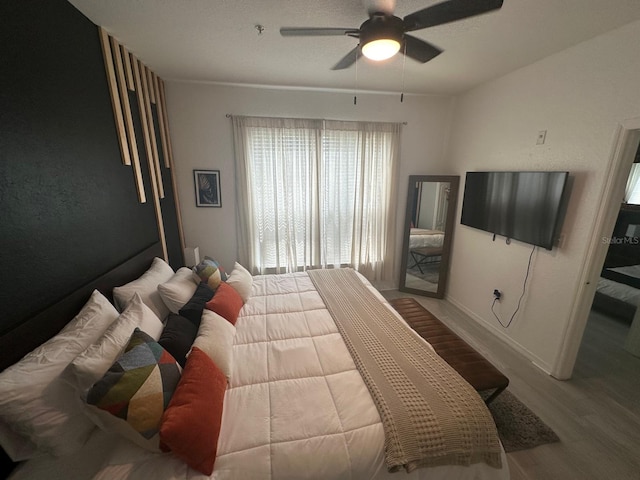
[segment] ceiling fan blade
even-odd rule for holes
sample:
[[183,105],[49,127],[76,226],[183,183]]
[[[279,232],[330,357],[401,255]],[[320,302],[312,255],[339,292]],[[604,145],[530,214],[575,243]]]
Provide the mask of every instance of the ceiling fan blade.
[[404,39],[405,44],[403,49],[401,51],[409,57],[422,63],[426,63],[442,53],[442,50],[435,46],[418,38],[405,34]]
[[338,70],[345,69],[349,67],[355,63],[362,55],[361,50],[359,46],[357,46],[341,59],[337,64],[332,67],[332,70]]
[[355,28],[320,28],[290,27],[283,27],[279,29],[282,36],[345,36],[343,35],[354,36],[359,34],[359,29]]
[[503,0],[450,0],[434,5],[408,15],[403,19],[405,26],[405,31],[413,31],[429,27],[443,24],[482,14],[502,7]]

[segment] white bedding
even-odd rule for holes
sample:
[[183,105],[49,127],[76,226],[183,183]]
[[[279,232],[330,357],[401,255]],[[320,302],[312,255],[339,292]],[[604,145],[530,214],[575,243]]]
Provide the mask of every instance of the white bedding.
[[[255,277],[251,296],[241,311],[234,340],[232,373],[225,399],[218,453],[212,479],[381,479],[388,478],[427,479],[509,479],[507,461],[503,451],[503,467],[500,471],[483,464],[475,464],[469,467],[447,466],[418,470],[409,475],[404,473],[388,474],[384,465],[384,435],[378,412],[368,391],[350,356],[333,320],[306,273]],[[97,431],[82,452],[61,462],[47,457],[32,460],[16,472],[13,478],[97,478],[110,480],[124,478],[175,479],[206,478],[169,454],[156,454],[145,451],[123,440]],[[369,285],[379,298],[386,303],[379,293]],[[74,460],[77,468],[78,476],[74,472]]]
[[437,247],[442,246],[444,237],[444,232],[437,230],[432,230],[415,228],[411,228],[410,230],[409,249],[412,249],[426,247]]

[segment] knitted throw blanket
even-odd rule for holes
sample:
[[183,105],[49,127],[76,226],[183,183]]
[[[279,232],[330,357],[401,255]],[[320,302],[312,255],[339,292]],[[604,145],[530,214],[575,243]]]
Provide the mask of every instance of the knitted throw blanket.
[[373,294],[352,269],[308,270],[310,277],[336,323],[359,371],[370,392],[381,418],[385,435],[386,468],[391,472],[404,468],[409,472],[423,466],[466,465],[482,462],[496,468],[501,468],[501,450],[494,422],[486,406],[477,393],[464,379],[433,351],[401,320]]

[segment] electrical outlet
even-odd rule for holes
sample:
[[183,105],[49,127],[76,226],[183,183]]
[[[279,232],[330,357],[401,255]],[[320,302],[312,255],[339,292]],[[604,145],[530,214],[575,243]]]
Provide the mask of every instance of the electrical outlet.
[[494,298],[499,301],[501,299],[502,295],[501,291],[497,290],[499,289],[494,289],[493,294]]

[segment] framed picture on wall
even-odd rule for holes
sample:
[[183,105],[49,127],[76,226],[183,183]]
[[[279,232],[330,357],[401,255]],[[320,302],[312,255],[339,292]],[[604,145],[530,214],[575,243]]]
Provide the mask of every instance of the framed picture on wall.
[[219,170],[194,170],[194,177],[196,200],[196,207],[221,207],[220,176]]

